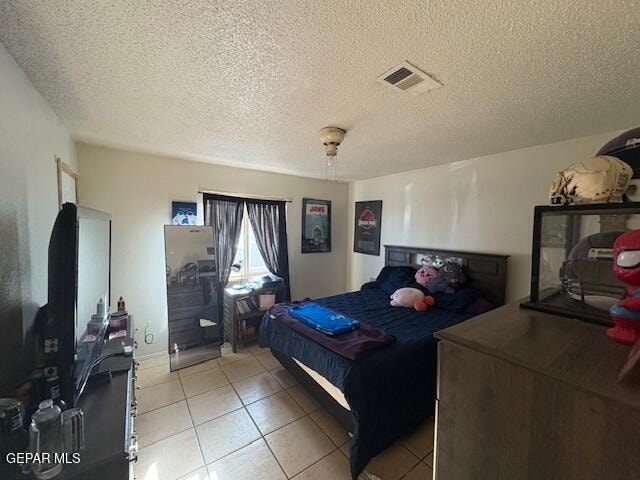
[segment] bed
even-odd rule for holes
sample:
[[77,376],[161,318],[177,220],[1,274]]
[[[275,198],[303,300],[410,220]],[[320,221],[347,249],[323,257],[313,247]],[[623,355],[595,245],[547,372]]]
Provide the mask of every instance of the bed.
[[[331,414],[351,433],[350,453],[350,466],[352,477],[356,479],[370,459],[421,424],[434,410],[436,387],[436,364],[437,354],[435,332],[471,318],[474,314],[464,311],[451,311],[433,307],[424,312],[389,306],[389,294],[377,287],[375,283],[368,283],[361,290],[313,300],[315,302],[378,328],[394,336],[397,342],[373,352],[355,362],[339,355],[292,329],[269,314],[265,315],[260,328],[259,338],[260,346],[269,348],[280,362],[318,401]],[[385,266],[414,266],[454,261],[463,265],[468,277],[467,285],[478,291],[495,306],[503,305],[505,300],[507,256],[388,245],[385,249]]]

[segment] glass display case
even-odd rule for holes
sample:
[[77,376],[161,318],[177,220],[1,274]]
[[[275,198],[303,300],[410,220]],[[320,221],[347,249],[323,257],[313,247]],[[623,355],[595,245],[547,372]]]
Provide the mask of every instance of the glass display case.
[[626,286],[613,274],[613,245],[618,236],[627,231],[640,229],[640,203],[620,203],[614,204],[569,206],[565,207],[539,206],[535,208],[534,221],[530,300],[521,307],[563,315],[605,325],[612,325],[608,312],[609,308],[625,295]]

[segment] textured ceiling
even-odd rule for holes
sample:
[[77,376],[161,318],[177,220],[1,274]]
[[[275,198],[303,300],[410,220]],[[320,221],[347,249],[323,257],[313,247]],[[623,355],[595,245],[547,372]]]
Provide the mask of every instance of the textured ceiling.
[[[636,2],[623,0],[529,1],[444,0],[432,1],[238,1],[42,1],[0,0],[0,38],[76,138],[86,141],[215,162],[324,178],[323,153],[317,130],[331,124],[349,131],[339,151],[340,177],[347,180],[371,177],[632,126],[640,122],[640,16]],[[422,96],[398,93],[375,83],[375,77],[405,59],[422,68],[445,86]]]

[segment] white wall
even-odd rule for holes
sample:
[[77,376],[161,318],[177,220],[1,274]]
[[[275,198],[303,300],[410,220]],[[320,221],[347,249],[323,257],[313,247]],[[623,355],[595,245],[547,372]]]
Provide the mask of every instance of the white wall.
[[58,211],[57,176],[54,155],[58,156],[72,166],[76,165],[74,147],[67,130],[2,44],[0,42],[0,356],[0,396],[6,396],[30,370],[31,350],[23,346],[25,336],[32,324],[37,308],[47,302],[47,249],[52,226]]
[[452,164],[417,170],[351,183],[349,193],[349,243],[348,288],[355,289],[378,273],[384,262],[384,248],[379,257],[353,253],[354,202],[361,200],[383,200],[381,244],[391,244],[440,248],[505,254],[509,254],[507,298],[508,302],[529,294],[533,217],[533,206],[548,203],[548,190],[556,172],[576,161],[591,157],[608,140],[621,132],[617,131],[478,158]]
[[[346,233],[348,185],[299,177],[226,167],[151,155],[140,154],[79,143],[77,147],[80,176],[81,204],[112,213],[112,304],[117,296],[123,295],[140,331],[138,336],[139,354],[143,356],[167,350],[167,325],[163,225],[170,222],[171,200],[198,201],[198,186],[221,191],[285,197],[292,197],[293,203],[288,205],[288,232],[292,294],[293,298],[325,296],[345,290],[347,245]],[[332,253],[301,255],[301,207],[302,197],[332,200]],[[155,345],[144,345],[142,331],[148,321],[149,331],[155,334]]]

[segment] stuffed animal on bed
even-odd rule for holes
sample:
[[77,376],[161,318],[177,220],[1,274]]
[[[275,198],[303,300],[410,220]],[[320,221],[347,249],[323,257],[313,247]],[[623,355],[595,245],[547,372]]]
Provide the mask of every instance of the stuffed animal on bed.
[[406,287],[397,290],[390,296],[391,300],[391,306],[398,306],[408,308],[413,308],[418,311],[424,311],[435,303],[433,297],[427,296],[420,290],[416,288]]
[[436,277],[424,287],[432,294],[441,292],[446,293],[454,293],[456,289],[466,282],[466,277],[462,266],[456,263],[447,263],[440,268]]
[[439,272],[438,269],[432,266],[423,266],[416,272],[415,277],[416,282],[423,287],[427,288],[427,285],[431,283],[437,276]]
[[415,310],[421,312],[426,311],[429,307],[435,305],[435,298],[429,295],[425,295],[423,299],[421,301],[419,300],[415,302],[413,306]]

